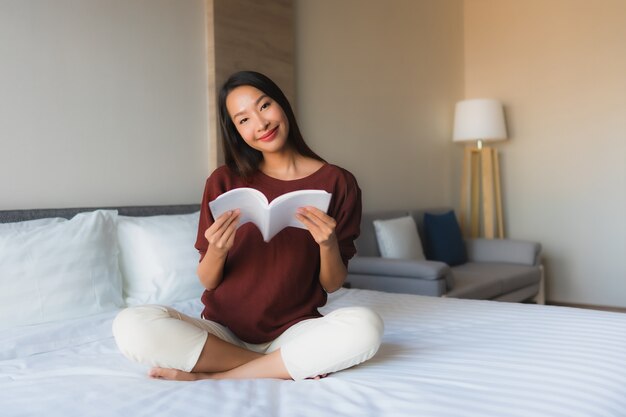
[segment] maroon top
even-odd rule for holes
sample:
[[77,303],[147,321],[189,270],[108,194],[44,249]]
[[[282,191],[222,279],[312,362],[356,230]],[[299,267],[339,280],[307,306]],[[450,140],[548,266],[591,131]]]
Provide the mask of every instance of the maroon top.
[[[302,320],[322,316],[317,309],[326,303],[327,295],[319,282],[320,262],[319,247],[308,230],[291,227],[284,228],[268,242],[264,242],[260,232],[254,224],[246,223],[238,228],[233,246],[228,253],[223,272],[223,281],[213,290],[205,290],[201,299],[205,306],[202,317],[219,323],[227,327],[245,342],[257,344],[274,340],[289,327]],[[332,193],[328,214],[336,220],[336,233],[342,258],[345,266],[356,251],[353,241],[358,237],[360,231],[361,209],[361,192],[353,175],[342,168],[327,163],[317,171],[305,178],[287,181],[272,178],[259,171],[246,181],[234,173],[226,166],[216,169],[207,180],[201,207],[198,235],[195,246],[203,259],[209,245],[203,233],[214,221],[207,204],[221,194],[234,188],[251,187],[261,191],[270,202],[275,198],[288,192],[304,189],[320,189]]]

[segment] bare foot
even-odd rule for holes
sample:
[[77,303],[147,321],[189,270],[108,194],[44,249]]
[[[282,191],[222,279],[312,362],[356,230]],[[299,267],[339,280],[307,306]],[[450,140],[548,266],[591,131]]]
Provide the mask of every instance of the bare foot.
[[148,374],[151,378],[160,379],[182,381],[193,381],[201,379],[208,379],[210,374],[186,372],[181,370],[176,369],[155,367],[150,370]]
[[[171,368],[165,368],[155,367],[150,370],[148,374],[151,378],[158,379],[181,381],[194,381],[204,379],[209,379],[218,375],[218,374],[195,372],[188,372]],[[306,379],[319,380],[328,376],[328,374],[327,373],[308,378]]]
[[307,378],[305,379],[319,380],[328,376],[327,372],[326,374],[324,374],[318,375],[314,377]]

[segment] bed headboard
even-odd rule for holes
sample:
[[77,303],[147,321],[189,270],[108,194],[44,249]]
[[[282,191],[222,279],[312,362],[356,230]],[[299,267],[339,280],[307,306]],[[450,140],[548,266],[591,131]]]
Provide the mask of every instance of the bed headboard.
[[170,214],[183,214],[192,213],[200,209],[200,204],[182,204],[180,205],[133,206],[113,207],[70,208],[48,209],[3,210],[5,211],[0,210],[0,223],[7,223],[53,217],[60,217],[68,219],[81,212],[92,211],[98,209],[116,209],[120,215],[129,216],[148,216]]

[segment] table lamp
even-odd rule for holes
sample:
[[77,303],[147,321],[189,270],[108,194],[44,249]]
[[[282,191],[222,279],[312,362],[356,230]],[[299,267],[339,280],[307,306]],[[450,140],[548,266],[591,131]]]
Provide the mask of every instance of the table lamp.
[[[502,104],[498,100],[490,99],[470,99],[457,102],[455,110],[453,142],[473,142],[465,148],[463,164],[460,221],[462,229],[466,236],[473,237],[480,237],[480,214],[482,213],[483,236],[487,238],[504,238],[504,233],[498,155],[496,149],[487,146],[483,146],[483,142],[505,140],[507,135]],[[469,207],[469,231],[467,225],[468,205]]]

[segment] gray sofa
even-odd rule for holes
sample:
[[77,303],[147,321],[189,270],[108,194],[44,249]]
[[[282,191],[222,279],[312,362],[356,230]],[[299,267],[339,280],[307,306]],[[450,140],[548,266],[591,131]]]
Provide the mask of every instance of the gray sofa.
[[400,210],[364,213],[361,224],[361,236],[356,240],[357,254],[349,263],[347,283],[353,288],[361,288],[392,292],[461,298],[485,299],[517,302],[531,300],[541,304],[545,303],[544,290],[543,269],[540,262],[540,243],[507,239],[465,239],[468,263],[451,267],[442,262],[423,260],[410,260],[382,258],[379,250],[373,220],[392,219],[410,214],[414,219],[423,244],[423,223],[424,213],[442,213],[452,209],[441,209],[404,211]]

